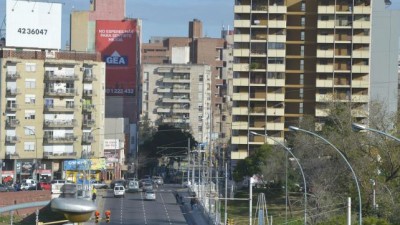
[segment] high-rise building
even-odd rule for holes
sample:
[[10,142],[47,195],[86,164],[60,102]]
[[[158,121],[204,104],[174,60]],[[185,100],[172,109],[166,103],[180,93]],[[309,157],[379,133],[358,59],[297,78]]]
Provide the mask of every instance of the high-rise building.
[[211,69],[209,65],[189,64],[144,64],[143,69],[142,102],[143,116],[145,116],[156,126],[167,123],[190,131],[195,139],[201,143],[210,143],[210,137],[211,87]]
[[[1,88],[0,97],[0,108],[2,112],[0,122],[1,127],[0,138],[0,156],[3,166],[0,173],[11,174],[15,181],[25,179],[30,177],[47,180],[66,178],[73,180],[77,177],[77,159],[86,159],[99,160],[103,155],[103,141],[102,130],[104,126],[104,102],[105,98],[103,90],[105,83],[105,64],[101,61],[100,54],[90,53],[27,50],[19,50],[4,48],[0,50],[0,84]],[[100,175],[103,168],[97,167],[94,179],[100,179]],[[70,170],[71,177],[67,177],[66,170]],[[73,162],[75,166],[69,166],[68,162]]]
[[371,13],[373,1],[367,0],[344,1],[324,0],[277,0],[263,1],[237,0],[234,9],[235,14],[234,57],[233,102],[232,143],[236,146],[231,155],[231,159],[242,159],[249,155],[252,150],[267,142],[273,144],[267,137],[250,135],[251,131],[268,135],[279,141],[284,141],[285,132],[290,125],[298,125],[300,119],[305,115],[311,115],[317,119],[316,129],[320,129],[327,114],[328,106],[332,101],[351,103],[353,116],[360,122],[368,116],[370,80]]

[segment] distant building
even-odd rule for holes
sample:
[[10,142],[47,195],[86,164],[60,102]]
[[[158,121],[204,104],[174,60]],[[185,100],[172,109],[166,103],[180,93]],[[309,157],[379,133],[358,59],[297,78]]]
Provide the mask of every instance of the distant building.
[[143,116],[147,116],[154,126],[162,124],[170,124],[176,127],[190,130],[196,141],[207,144],[210,140],[210,120],[209,118],[211,110],[211,71],[210,66],[206,65],[184,64],[144,64],[143,67],[142,105],[143,111]]
[[[60,179],[66,177],[64,163],[73,159],[86,159],[99,160],[103,155],[103,138],[101,134],[104,127],[104,104],[105,97],[102,88],[105,84],[105,65],[102,61],[99,54],[89,53],[50,51],[18,50],[2,48],[0,52],[0,83],[1,87],[0,98],[1,119],[0,146],[1,152],[0,157],[3,161],[4,165],[0,173],[13,175],[14,181],[38,175],[37,179]],[[100,180],[101,174],[101,169],[97,168],[94,177]],[[73,167],[71,173],[77,174],[77,167]]]

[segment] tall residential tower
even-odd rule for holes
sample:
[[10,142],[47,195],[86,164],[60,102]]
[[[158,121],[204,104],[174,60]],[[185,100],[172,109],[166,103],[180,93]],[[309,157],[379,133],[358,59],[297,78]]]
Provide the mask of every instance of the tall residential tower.
[[305,115],[311,115],[317,118],[316,129],[320,128],[328,114],[328,106],[332,101],[339,102],[351,102],[353,116],[361,121],[368,116],[370,68],[371,18],[372,1],[368,0],[341,1],[329,0],[270,0],[266,1],[256,0],[236,0],[234,11],[235,15],[234,56],[233,102],[232,143],[236,146],[231,155],[231,159],[241,159],[246,157],[251,151],[269,140],[264,137],[250,135],[250,131],[266,134],[278,140],[283,141],[288,126],[297,125],[301,117]]

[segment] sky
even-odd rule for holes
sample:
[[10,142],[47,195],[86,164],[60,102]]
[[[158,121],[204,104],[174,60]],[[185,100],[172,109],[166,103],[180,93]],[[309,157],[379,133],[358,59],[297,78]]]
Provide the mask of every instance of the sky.
[[[222,26],[232,28],[233,24],[233,12],[234,0],[126,0],[126,16],[132,18],[137,18],[142,19],[143,24],[142,33],[142,40],[145,44],[152,36],[188,36],[188,22],[196,18],[203,22],[203,35],[210,37],[220,37],[220,33]],[[63,11],[62,46],[64,46],[69,37],[69,16],[72,10],[80,11],[89,9],[89,0],[52,0],[55,2],[59,2],[63,3]],[[5,15],[5,4],[6,0],[0,0],[0,26],[4,29],[5,25],[2,26]],[[392,0],[392,5],[387,9],[400,9],[400,0]],[[50,1],[48,0],[40,0],[43,1]]]

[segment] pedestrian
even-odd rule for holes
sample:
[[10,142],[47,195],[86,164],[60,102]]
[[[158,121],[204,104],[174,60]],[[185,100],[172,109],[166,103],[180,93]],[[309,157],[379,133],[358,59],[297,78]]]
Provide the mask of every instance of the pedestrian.
[[95,202],[96,200],[97,195],[97,191],[95,187],[93,187],[92,192],[92,201]]
[[196,203],[196,199],[195,198],[191,198],[190,202],[191,206],[192,211],[194,207],[194,206]]

